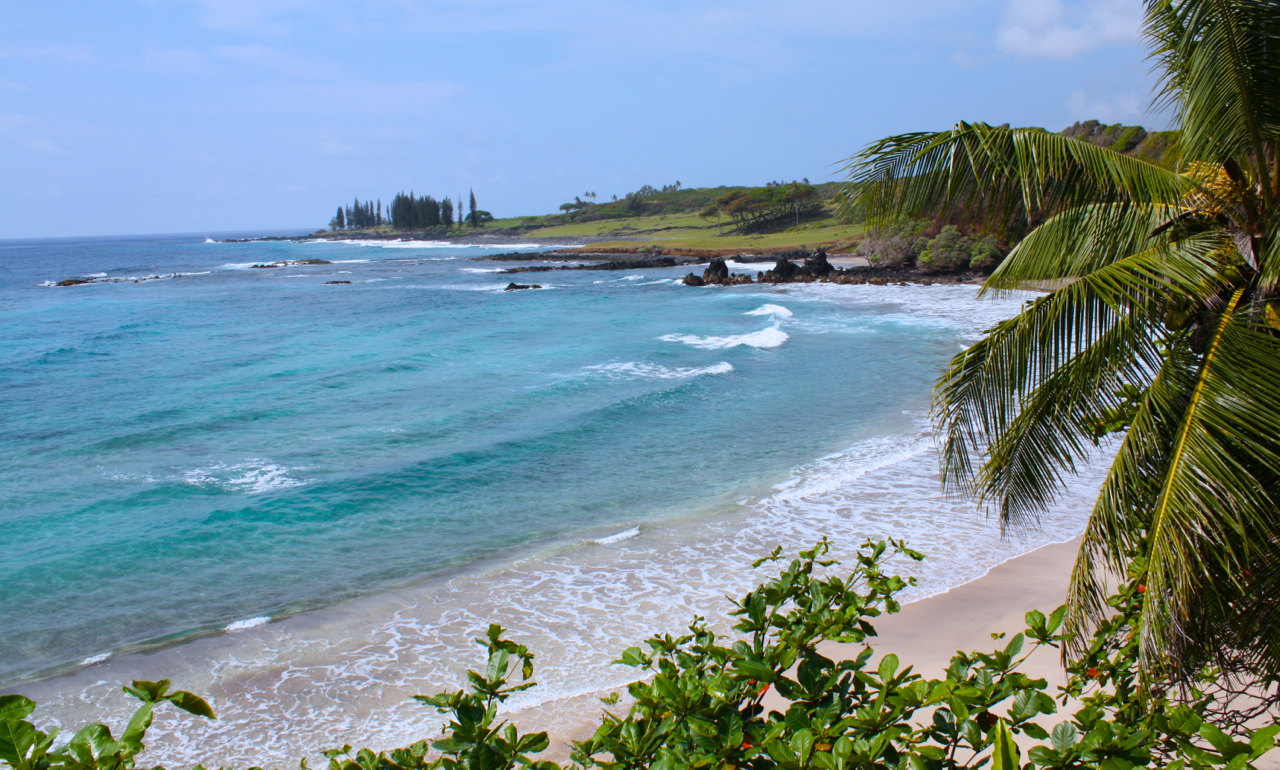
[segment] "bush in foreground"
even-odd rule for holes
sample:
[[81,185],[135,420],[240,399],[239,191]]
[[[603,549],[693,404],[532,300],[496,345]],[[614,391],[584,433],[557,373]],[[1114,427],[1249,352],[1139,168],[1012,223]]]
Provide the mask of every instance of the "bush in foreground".
[[[1202,668],[1190,688],[1142,687],[1137,672],[1137,626],[1146,588],[1134,581],[1110,597],[1111,614],[1091,639],[1081,643],[1084,654],[1068,667],[1068,684],[1054,697],[1045,682],[1017,670],[1034,650],[1062,646],[1064,610],[1027,613],[1027,627],[990,652],[957,652],[941,679],[925,679],[891,653],[879,657],[871,645],[876,617],[899,610],[897,594],[914,581],[884,572],[885,560],[894,555],[923,558],[898,541],[865,544],[850,576],[836,575],[825,540],[788,563],[778,574],[735,603],[733,634],[721,637],[699,616],[681,636],[660,635],[624,652],[620,662],[647,672],[646,679],[629,686],[632,704],[623,716],[606,712],[593,736],[574,745],[571,768],[815,768],[821,770],[864,768],[1109,768],[1247,768],[1274,745],[1280,724],[1256,729],[1241,725],[1241,713],[1208,693],[1221,684],[1217,670]],[[325,752],[331,770],[399,770],[445,768],[555,770],[563,766],[533,757],[549,745],[546,733],[525,734],[497,717],[500,704],[516,692],[532,687],[533,655],[494,625],[479,643],[488,651],[485,670],[468,672],[469,688],[416,699],[448,715],[442,738],[384,752],[347,747]],[[19,770],[109,770],[133,768],[154,708],[165,703],[212,718],[208,704],[187,692],[168,692],[168,683],[135,682],[127,691],[144,702],[118,741],[101,723],[82,728],[64,748],[52,749],[55,738],[25,720],[35,705],[20,696],[0,697],[0,762]],[[851,660],[834,661],[819,652],[819,643],[830,640],[865,645]],[[788,702],[781,711],[763,705],[770,687]],[[1040,724],[1063,706],[1073,709],[1052,727]],[[756,566],[781,560],[777,551]]]

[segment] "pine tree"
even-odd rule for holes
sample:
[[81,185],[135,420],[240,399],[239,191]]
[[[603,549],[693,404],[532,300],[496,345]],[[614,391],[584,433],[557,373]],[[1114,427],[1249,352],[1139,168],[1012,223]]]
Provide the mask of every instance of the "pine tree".
[[477,204],[474,189],[470,189],[469,206],[469,210],[468,221],[473,228],[477,226]]

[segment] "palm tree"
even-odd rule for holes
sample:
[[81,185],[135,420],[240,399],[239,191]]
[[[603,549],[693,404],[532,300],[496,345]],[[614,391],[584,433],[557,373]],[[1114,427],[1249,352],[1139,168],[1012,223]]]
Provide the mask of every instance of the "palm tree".
[[960,212],[988,230],[1027,233],[987,281],[983,292],[1007,291],[1033,284],[1052,287],[953,360],[937,385],[934,410],[945,486],[978,498],[1011,527],[1034,521],[1108,431],[1122,434],[1106,442],[1116,453],[1087,524],[1067,599],[1074,628],[1085,633],[1104,615],[1107,582],[1132,578],[1145,587],[1140,661],[1148,681],[1175,681],[1202,662],[1236,662],[1263,676],[1280,674],[1280,349],[1280,3],[1276,0],[1147,0],[1144,29],[1159,76],[1156,104],[1172,109],[1181,130],[1177,168],[1169,169],[1043,130],[961,123],[947,131],[887,137],[850,159],[846,203],[865,208],[875,222]]

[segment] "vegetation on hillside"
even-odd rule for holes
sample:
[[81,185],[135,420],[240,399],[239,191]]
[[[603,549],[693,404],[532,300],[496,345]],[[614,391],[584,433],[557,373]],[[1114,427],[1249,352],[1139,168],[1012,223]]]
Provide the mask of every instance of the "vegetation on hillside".
[[[891,221],[877,217],[865,236],[851,246],[875,265],[900,268],[914,267],[923,272],[948,272],[967,269],[988,273],[1001,262],[1012,246],[1041,221],[1042,211],[1019,208],[1020,201],[1016,195],[1005,202],[982,195],[949,198],[931,207],[924,207],[911,216],[898,216]],[[1061,135],[1168,168],[1176,163],[1179,132],[1175,131],[1148,132],[1140,126],[1108,125],[1092,120],[1076,124],[1062,131]],[[838,198],[841,215],[849,221],[866,221],[865,196],[846,191]],[[861,159],[857,159],[845,169],[853,175],[862,174]],[[878,153],[891,152],[893,147],[879,146]],[[1001,211],[1000,217],[991,217],[992,211]]]
[[366,231],[387,228],[393,231],[415,232],[436,230],[446,231],[455,226],[479,227],[494,219],[490,213],[477,208],[475,193],[471,191],[469,197],[470,210],[465,212],[461,196],[455,201],[445,197],[438,200],[431,196],[416,196],[412,191],[408,193],[400,192],[395,195],[390,206],[384,207],[381,199],[362,202],[357,198],[348,206],[340,206],[329,224],[330,230],[336,232]]

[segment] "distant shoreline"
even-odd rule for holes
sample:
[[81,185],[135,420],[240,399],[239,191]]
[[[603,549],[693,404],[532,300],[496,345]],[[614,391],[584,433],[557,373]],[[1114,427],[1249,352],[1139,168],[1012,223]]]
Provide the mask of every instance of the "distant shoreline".
[[320,232],[301,235],[279,236],[259,236],[244,238],[227,239],[219,242],[228,243],[328,241],[421,241],[446,242],[461,245],[479,245],[504,246],[525,243],[536,243],[548,246],[582,246],[613,239],[585,236],[560,237],[528,236],[484,232],[455,234],[435,231],[399,231],[389,232],[346,231],[340,232]]
[[[559,266],[524,266],[505,269],[502,274],[567,270],[625,270],[703,265],[717,259],[743,263],[767,263],[787,259],[803,259],[808,250],[790,246],[765,247],[756,249],[732,248],[703,249],[661,245],[650,239],[637,239],[634,247],[617,245],[618,237],[548,237],[482,233],[454,235],[428,231],[369,232],[317,232],[303,236],[267,236],[223,241],[230,243],[282,241],[300,242],[315,240],[338,242],[382,241],[431,241],[461,245],[494,246],[515,246],[521,244],[536,244],[557,248],[537,254],[536,261],[578,263]],[[828,256],[836,270],[836,280],[822,279],[826,282],[858,284],[869,283],[973,283],[983,281],[985,274],[970,270],[946,272],[923,272],[913,267],[884,267],[871,265],[863,256],[838,251]],[[475,258],[488,261],[530,261],[534,259],[528,252],[511,252]],[[792,283],[797,278],[767,282]],[[599,243],[610,245],[594,248],[587,248]]]

